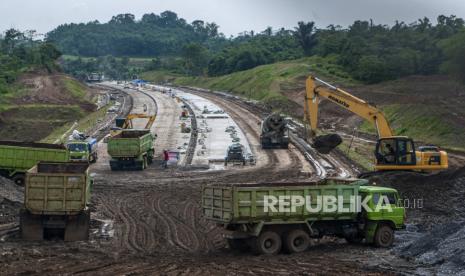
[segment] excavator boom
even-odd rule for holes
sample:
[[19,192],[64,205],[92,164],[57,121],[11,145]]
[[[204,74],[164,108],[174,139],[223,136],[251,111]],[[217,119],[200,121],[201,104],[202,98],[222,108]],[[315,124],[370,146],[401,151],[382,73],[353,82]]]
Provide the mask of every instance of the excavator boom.
[[[306,82],[305,115],[311,129],[310,134],[313,139],[313,147],[321,153],[328,153],[343,141],[337,134],[316,136],[316,131],[318,127],[318,118],[319,104],[322,97],[359,116],[372,123],[375,127],[377,131],[378,137],[375,153],[376,160],[375,169],[379,171],[390,170],[408,170],[425,171],[442,170],[448,168],[448,158],[446,152],[435,149],[430,149],[436,147],[421,147],[416,151],[415,144],[413,140],[407,137],[399,136],[395,136],[384,114],[379,109],[363,100],[339,88],[325,82],[311,75]],[[339,137],[339,140],[335,139],[335,135]]]
[[373,124],[377,130],[379,138],[384,138],[393,136],[393,132],[390,127],[389,124],[384,115],[380,110],[361,99],[356,97],[341,89],[331,85],[317,78],[310,76],[306,82],[306,109],[307,119],[310,125],[313,134],[317,128],[319,104],[321,98],[325,98],[365,119]]

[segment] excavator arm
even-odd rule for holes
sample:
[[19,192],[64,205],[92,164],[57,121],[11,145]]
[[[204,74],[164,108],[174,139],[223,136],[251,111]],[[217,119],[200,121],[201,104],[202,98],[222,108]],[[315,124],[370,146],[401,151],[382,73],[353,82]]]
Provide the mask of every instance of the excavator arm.
[[306,82],[306,86],[305,109],[306,119],[310,125],[311,129],[311,135],[314,136],[318,123],[318,109],[321,98],[327,99],[372,123],[376,128],[379,138],[393,137],[393,132],[389,125],[389,124],[384,115],[380,110],[361,99],[354,96],[343,90],[325,82],[311,75]]
[[145,129],[150,129],[152,126],[156,118],[156,116],[155,115],[151,115],[132,113],[134,114],[129,114],[126,118],[126,119],[122,127],[122,129],[131,129],[133,128],[133,124],[132,120],[135,119],[148,119],[148,121],[145,127]]

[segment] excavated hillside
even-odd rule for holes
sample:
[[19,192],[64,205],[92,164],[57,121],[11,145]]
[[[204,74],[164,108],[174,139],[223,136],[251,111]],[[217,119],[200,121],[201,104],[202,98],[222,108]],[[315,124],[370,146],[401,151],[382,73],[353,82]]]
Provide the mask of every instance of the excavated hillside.
[[71,77],[60,74],[28,73],[21,76],[16,85],[19,88],[13,93],[3,96],[0,102],[0,135],[3,140],[38,141],[48,136],[53,130],[71,122],[79,120],[96,109],[94,102],[95,93],[91,90]]

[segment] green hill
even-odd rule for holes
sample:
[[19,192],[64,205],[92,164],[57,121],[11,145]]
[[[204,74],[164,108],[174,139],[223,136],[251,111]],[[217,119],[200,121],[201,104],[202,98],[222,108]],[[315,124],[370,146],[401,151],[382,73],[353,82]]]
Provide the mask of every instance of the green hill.
[[[337,85],[364,99],[379,106],[386,114],[397,134],[410,136],[425,143],[433,143],[446,147],[464,150],[463,142],[465,138],[465,111],[462,107],[465,102],[465,90],[463,85],[445,76],[413,76],[393,81],[384,82],[372,85],[365,85],[350,78],[348,73],[331,58],[313,57],[291,61],[281,62],[257,67],[252,69],[218,77],[183,77],[165,72],[152,71],[142,74],[143,78],[154,81],[167,81],[180,86],[190,86],[229,92],[247,98],[258,100],[267,104],[275,110],[280,110],[297,118],[302,118],[305,81],[309,74],[313,74],[327,81]],[[321,108],[321,122],[329,121],[336,122],[341,127],[349,129],[353,126],[358,128],[362,131],[374,133],[373,127],[365,123],[356,116],[332,104],[323,104]]]

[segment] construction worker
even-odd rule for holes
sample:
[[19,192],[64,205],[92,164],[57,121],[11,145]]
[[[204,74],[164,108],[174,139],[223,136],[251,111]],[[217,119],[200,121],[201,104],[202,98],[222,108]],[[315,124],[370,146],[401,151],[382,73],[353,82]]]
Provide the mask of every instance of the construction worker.
[[163,167],[166,169],[168,165],[169,155],[168,151],[165,149],[163,152]]

